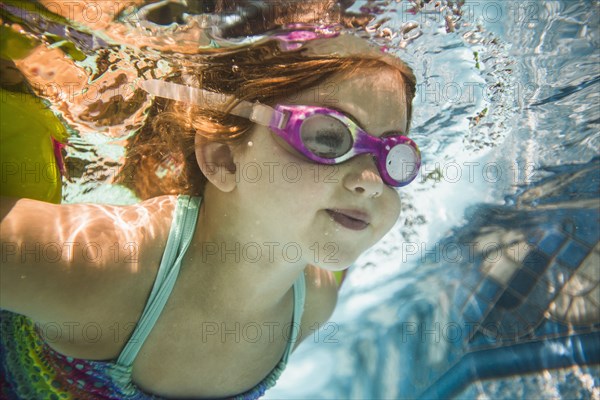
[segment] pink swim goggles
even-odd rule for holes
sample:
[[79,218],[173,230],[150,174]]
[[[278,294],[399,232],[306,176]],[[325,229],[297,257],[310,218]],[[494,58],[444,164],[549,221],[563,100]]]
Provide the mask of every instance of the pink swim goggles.
[[[387,134],[382,137],[370,135],[348,116],[336,110],[318,106],[294,105],[277,105],[273,108],[257,102],[240,101],[229,113],[249,119],[254,122],[268,127],[297,151],[310,160],[321,164],[332,165],[341,163],[362,154],[371,154],[376,162],[381,177],[386,184],[395,187],[402,187],[414,180],[419,171],[421,163],[420,152],[415,142],[400,134]],[[228,104],[236,100],[233,96],[225,95],[174,83],[156,80],[147,80],[139,84],[148,93],[158,96],[221,110],[226,109]]]
[[400,187],[409,184],[417,175],[421,162],[420,152],[414,141],[400,134],[393,134],[377,137],[369,134],[349,117],[341,112],[333,109],[317,106],[293,105],[277,105],[268,126],[275,133],[282,138],[301,154],[312,161],[322,164],[338,164],[362,154],[371,154],[375,160],[381,177],[388,186]]

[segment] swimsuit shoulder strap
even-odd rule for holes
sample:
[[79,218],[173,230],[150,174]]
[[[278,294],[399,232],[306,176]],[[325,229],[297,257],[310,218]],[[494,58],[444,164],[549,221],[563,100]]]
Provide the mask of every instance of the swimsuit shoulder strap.
[[300,326],[304,309],[306,290],[304,271],[302,271],[297,279],[294,283],[294,307],[290,337],[287,344],[282,360],[286,364],[289,357],[298,338],[300,331]]
[[178,275],[183,257],[191,242],[194,233],[201,201],[200,197],[180,196],[177,200],[172,223],[166,245],[154,285],[139,321],[131,337],[119,356],[116,364],[130,370],[135,358],[159,317],[172,291]]

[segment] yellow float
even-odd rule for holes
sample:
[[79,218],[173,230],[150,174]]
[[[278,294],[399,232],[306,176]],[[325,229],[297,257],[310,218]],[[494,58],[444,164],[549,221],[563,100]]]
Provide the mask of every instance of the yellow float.
[[[15,92],[0,88],[0,196],[23,197],[55,203],[60,203],[62,194],[62,183],[59,163],[61,143],[67,143],[67,131],[57,116],[49,109],[39,97],[29,93]],[[38,44],[5,26],[0,26],[0,57],[5,65],[13,60],[26,57]]]

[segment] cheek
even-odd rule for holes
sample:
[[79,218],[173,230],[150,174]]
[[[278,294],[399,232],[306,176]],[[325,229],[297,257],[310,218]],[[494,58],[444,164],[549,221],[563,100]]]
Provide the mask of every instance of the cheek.
[[315,164],[287,150],[279,144],[272,133],[261,127],[252,132],[248,140],[252,145],[243,149],[238,155],[237,174],[240,187],[245,191],[261,191],[263,196],[270,192],[279,194],[275,197],[284,197],[289,205],[302,206],[306,207],[306,202],[318,195],[323,188],[319,189],[319,170]]
[[394,225],[400,215],[401,204],[400,195],[396,190],[387,187],[382,197],[381,211],[381,215],[383,223],[384,234],[388,232]]

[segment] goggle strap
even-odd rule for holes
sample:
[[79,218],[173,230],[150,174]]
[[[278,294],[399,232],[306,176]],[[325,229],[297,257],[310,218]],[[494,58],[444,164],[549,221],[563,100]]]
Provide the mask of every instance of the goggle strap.
[[[201,89],[166,81],[154,79],[140,81],[139,85],[143,90],[152,95],[196,105],[206,108],[225,112],[230,104],[236,100],[235,96],[217,93]],[[252,103],[247,101],[241,100],[234,108],[229,111],[231,114],[248,119],[255,123],[269,127],[274,115],[277,117],[278,127],[284,123],[284,117],[282,113],[268,106],[258,102]]]
[[139,83],[139,86],[148,93],[155,96],[183,102],[217,110],[224,110],[227,106],[235,97],[217,93],[193,87],[155,79],[150,80],[144,80]]
[[241,100],[239,104],[234,107],[230,112],[231,114],[246,118],[255,123],[268,127],[276,116],[276,126],[280,129],[284,119],[282,113],[267,105],[257,102],[253,103]]

